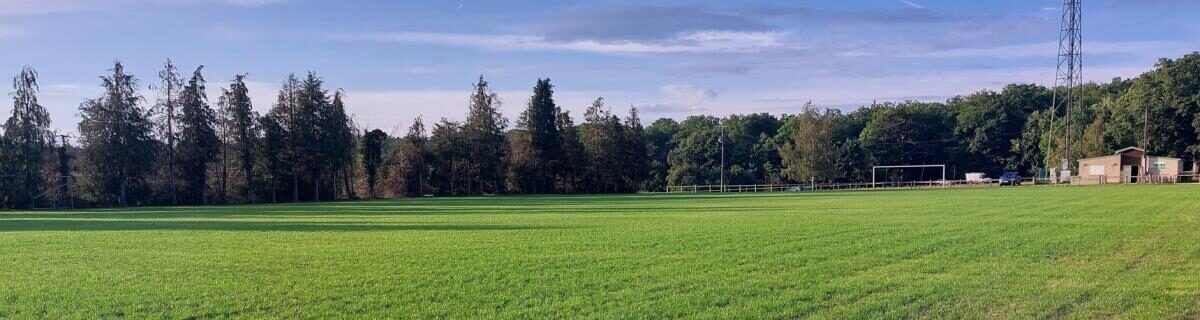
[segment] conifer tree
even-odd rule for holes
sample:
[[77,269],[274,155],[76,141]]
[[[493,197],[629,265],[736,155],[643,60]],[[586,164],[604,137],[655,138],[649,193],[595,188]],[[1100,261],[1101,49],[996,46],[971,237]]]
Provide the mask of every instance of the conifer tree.
[[217,118],[213,109],[208,105],[205,91],[206,83],[201,73],[203,66],[199,66],[194,72],[191,78],[184,87],[180,97],[180,127],[179,152],[178,156],[181,174],[185,183],[184,194],[190,203],[196,203],[207,204],[208,172],[209,164],[216,159],[221,146],[216,127]]
[[308,154],[304,147],[308,142],[304,133],[306,126],[311,127],[303,121],[307,118],[303,115],[299,105],[300,97],[300,82],[292,73],[283,82],[276,101],[269,113],[266,120],[262,123],[267,141],[263,149],[272,152],[262,155],[267,158],[263,161],[275,182],[283,182],[279,179],[290,179],[292,201],[300,202],[300,186],[301,166]]
[[343,90],[338,90],[334,93],[333,100],[326,109],[326,115],[321,117],[322,121],[323,143],[326,147],[326,155],[328,166],[334,176],[332,180],[334,186],[333,190],[336,196],[337,185],[340,179],[346,196],[351,199],[355,197],[349,178],[352,171],[352,164],[354,156],[355,137],[349,117],[345,111],[344,94]]
[[368,191],[367,198],[375,198],[376,194],[375,189],[377,182],[379,168],[383,162],[383,148],[388,138],[387,134],[381,130],[377,129],[364,133],[361,143],[360,150],[363,169],[366,176]]
[[534,176],[521,178],[532,183],[530,192],[537,193],[554,193],[554,179],[561,163],[562,146],[556,118],[559,111],[553,97],[553,86],[548,79],[538,79],[529,102],[527,108],[522,114],[517,126],[524,131],[529,142],[528,151],[532,154],[522,157],[530,160],[528,173]]
[[38,76],[37,71],[27,65],[13,80],[13,112],[4,125],[0,146],[0,176],[9,175],[9,187],[5,188],[0,182],[0,192],[6,194],[8,199],[0,198],[0,208],[6,205],[28,208],[32,208],[36,197],[43,185],[43,169],[53,141],[53,134],[49,128],[51,120],[47,110],[38,102],[37,93],[39,89],[37,82]]
[[177,178],[179,173],[176,167],[177,163],[176,155],[177,125],[178,119],[177,108],[180,89],[183,85],[183,81],[172,61],[168,59],[159,73],[159,77],[161,82],[158,88],[163,95],[156,105],[156,113],[160,114],[157,125],[161,135],[165,141],[165,157],[163,161],[166,165],[166,177],[168,181],[168,192],[171,199],[171,204],[178,204]]
[[235,75],[228,89],[223,89],[223,94],[220,100],[220,104],[229,118],[225,122],[229,127],[230,137],[229,146],[235,150],[237,163],[242,174],[245,201],[256,202],[255,193],[255,175],[253,171],[255,160],[255,152],[259,137],[258,114],[254,112],[245,80],[245,75]]
[[279,121],[279,114],[272,113],[259,119],[258,125],[263,133],[261,142],[256,150],[257,165],[264,176],[272,203],[278,203],[278,192],[288,184],[291,174],[286,165],[288,142],[289,135]]
[[649,157],[646,143],[644,126],[642,125],[638,108],[631,106],[628,117],[626,118],[624,128],[624,136],[622,150],[624,155],[623,166],[623,188],[620,192],[636,192],[640,190],[649,173],[648,169]]
[[559,133],[559,137],[562,148],[561,161],[561,165],[559,169],[556,173],[556,190],[563,193],[577,193],[583,191],[583,186],[581,182],[586,168],[584,152],[584,148],[579,136],[579,131],[572,119],[569,112],[559,108],[556,125]]
[[142,98],[137,91],[137,78],[126,73],[121,62],[115,62],[110,76],[102,77],[103,96],[86,102],[80,107],[82,120],[79,125],[81,152],[80,166],[82,187],[91,200],[102,203],[114,203],[126,207],[133,200],[140,203],[141,197],[130,198],[130,191],[144,191],[145,178],[151,171],[157,145],[153,137],[153,127],[149,112],[140,106]]
[[[468,153],[470,161],[470,173],[473,178],[474,190],[479,194],[491,193],[496,194],[500,193],[503,177],[503,166],[505,150],[505,137],[504,132],[508,122],[499,112],[500,102],[499,96],[492,92],[482,75],[474,86],[474,91],[470,103],[470,111],[466,121],[463,126],[463,134],[470,149]],[[471,189],[468,185],[468,194]]]

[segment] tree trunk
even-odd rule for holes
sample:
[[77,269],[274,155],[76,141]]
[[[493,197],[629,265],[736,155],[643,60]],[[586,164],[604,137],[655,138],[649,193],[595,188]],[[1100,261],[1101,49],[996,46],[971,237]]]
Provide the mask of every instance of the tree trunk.
[[219,194],[219,202],[223,204],[227,203],[227,191],[228,171],[227,158],[224,146],[222,146],[221,165],[222,165],[221,172],[221,176]]
[[118,203],[120,207],[126,207],[127,205],[126,190],[126,185],[127,183],[123,177],[121,181],[119,184],[119,194]]
[[201,204],[208,205],[207,190],[207,173],[201,177],[199,185],[200,187],[200,196]]
[[356,198],[355,190],[352,185],[353,167],[348,166],[346,170],[344,170],[345,173],[343,179],[345,183],[346,191],[348,199],[352,199]]
[[240,147],[244,150],[239,154],[240,161],[239,165],[241,165],[244,176],[245,190],[245,196],[247,201],[252,204],[257,202],[256,198],[253,175],[253,161],[250,155],[251,153],[248,149],[246,139],[243,139],[243,145]]
[[299,194],[299,180],[298,176],[299,176],[298,172],[294,172],[296,171],[295,169],[292,175],[293,175],[293,202],[298,202],[300,201]]
[[313,175],[313,185],[314,189],[313,200],[320,203],[320,170],[314,170]]

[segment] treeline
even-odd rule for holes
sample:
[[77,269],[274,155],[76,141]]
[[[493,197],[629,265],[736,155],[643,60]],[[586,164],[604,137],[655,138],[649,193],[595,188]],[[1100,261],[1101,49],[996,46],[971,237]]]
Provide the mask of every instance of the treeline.
[[[1057,164],[1066,149],[1065,129],[1071,128],[1071,159],[1103,155],[1126,146],[1144,146],[1153,154],[1183,158],[1193,165],[1200,151],[1200,54],[1193,53],[1177,60],[1162,59],[1155,69],[1136,78],[1081,86],[1078,107],[1070,114],[1050,108],[1055,91],[1039,85],[1010,85],[997,92],[985,90],[938,103],[919,102],[879,103],[848,112],[808,105],[782,117],[763,113],[726,116],[692,116],[680,121],[663,117],[644,128],[636,107],[619,116],[598,97],[578,122],[554,100],[554,88],[549,79],[538,79],[523,112],[511,123],[500,111],[500,101],[482,76],[474,86],[464,121],[441,120],[428,126],[418,117],[402,136],[391,136],[382,130],[357,127],[347,113],[343,91],[326,89],[324,81],[314,73],[286,78],[267,115],[254,113],[244,75],[234,75],[215,102],[208,99],[202,66],[184,78],[168,60],[155,83],[156,100],[143,98],[138,81],[117,62],[101,82],[104,94],[81,104],[77,146],[54,136],[47,111],[37,100],[38,74],[28,66],[13,80],[13,109],[0,138],[0,202],[9,209],[79,200],[80,206],[106,206],[313,201],[357,198],[513,194],[617,193],[664,190],[667,185],[721,184],[723,144],[725,161],[724,174],[726,184],[774,184],[796,182],[856,182],[870,180],[872,165],[946,164],[954,178],[968,172],[1018,171],[1027,175]],[[934,173],[915,170],[889,174],[890,179],[934,179]]]

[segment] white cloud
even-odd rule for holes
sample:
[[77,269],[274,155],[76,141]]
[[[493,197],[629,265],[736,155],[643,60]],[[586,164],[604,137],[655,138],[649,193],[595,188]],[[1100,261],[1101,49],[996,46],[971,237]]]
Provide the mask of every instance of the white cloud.
[[671,85],[666,85],[660,88],[662,92],[666,94],[675,102],[681,103],[688,107],[695,108],[707,102],[715,100],[720,96],[714,89],[692,85],[683,85],[673,84]]
[[922,5],[918,4],[908,0],[898,0],[902,3],[913,8],[918,9],[924,9],[926,8]]
[[335,40],[388,42],[414,44],[431,44],[482,48],[491,50],[515,51],[520,50],[567,51],[602,53],[648,54],[724,52],[745,53],[762,51],[781,46],[784,34],[775,32],[705,31],[681,33],[668,40],[655,42],[624,40],[603,41],[588,39],[561,41],[550,40],[543,36],[521,35],[489,35],[446,33],[404,32],[349,34],[340,34],[329,37]]

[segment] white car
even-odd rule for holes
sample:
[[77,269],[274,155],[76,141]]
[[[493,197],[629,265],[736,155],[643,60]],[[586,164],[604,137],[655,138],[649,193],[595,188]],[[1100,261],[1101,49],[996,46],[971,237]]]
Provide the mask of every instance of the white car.
[[992,184],[992,179],[988,177],[985,173],[966,173],[966,182],[970,184]]

